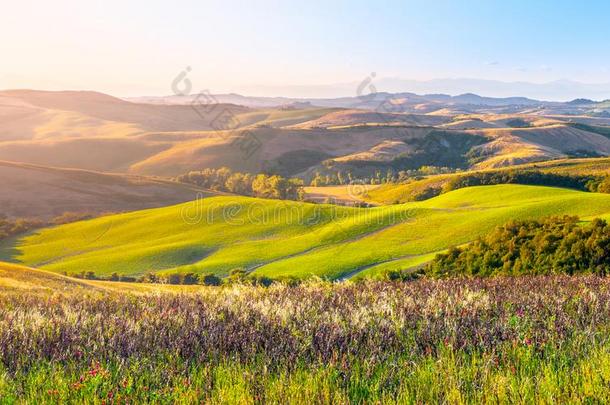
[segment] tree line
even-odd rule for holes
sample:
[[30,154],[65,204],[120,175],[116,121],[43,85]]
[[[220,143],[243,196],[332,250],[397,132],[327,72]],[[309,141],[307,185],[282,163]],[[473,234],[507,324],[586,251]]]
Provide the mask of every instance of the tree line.
[[486,185],[509,184],[537,185],[569,188],[584,191],[597,191],[597,187],[603,179],[596,176],[564,175],[553,173],[549,173],[533,170],[504,170],[495,172],[477,172],[461,175],[453,178],[443,185],[442,191],[445,192],[467,187]]
[[193,171],[179,176],[175,179],[180,182],[197,185],[197,186],[217,191],[223,191],[237,194],[264,198],[281,199],[302,200],[304,196],[303,185],[303,180],[296,178],[287,178],[277,175],[258,174],[254,175],[249,173],[233,172],[230,168],[223,167],[219,169],[213,169],[207,168],[200,171]]
[[196,285],[217,286],[235,284],[243,284],[268,286],[272,284],[274,280],[263,276],[251,275],[245,270],[241,268],[237,268],[230,271],[226,277],[222,278],[214,274],[201,274],[189,272],[187,273],[172,273],[166,274],[148,273],[139,277],[122,275],[115,272],[108,276],[99,276],[91,271],[74,274],[71,276],[81,279],[107,281],[124,282],[181,285]]
[[434,277],[455,276],[532,275],[567,274],[591,273],[604,276],[610,274],[610,227],[606,221],[598,219],[584,225],[580,225],[578,217],[571,216],[545,218],[537,220],[511,221],[504,225],[497,227],[489,234],[464,247],[453,247],[446,253],[440,254],[425,267],[424,274]]
[[359,176],[355,175],[350,171],[338,171],[325,174],[318,171],[314,173],[309,183],[312,186],[350,185],[355,183],[360,184],[369,184],[373,185],[393,183],[401,183],[413,179],[421,178],[424,176],[453,173],[460,170],[447,167],[442,167],[425,165],[417,169],[396,170],[391,168],[384,172],[377,170],[371,175],[367,176]]
[[463,188],[477,186],[507,184],[515,184],[545,186],[568,188],[581,191],[605,193],[610,193],[610,176],[576,175],[568,175],[553,173],[549,173],[533,170],[516,170],[512,169],[492,172],[476,172],[461,174],[450,179],[441,186],[433,185],[417,190],[412,193],[411,198],[416,201],[428,199],[451,191]]

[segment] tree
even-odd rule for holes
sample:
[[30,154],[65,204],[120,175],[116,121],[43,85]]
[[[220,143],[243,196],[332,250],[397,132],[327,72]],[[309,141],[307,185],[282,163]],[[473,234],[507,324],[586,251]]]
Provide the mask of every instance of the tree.
[[198,284],[199,280],[199,276],[197,274],[193,273],[188,273],[184,275],[182,279],[182,284],[189,285],[191,285]]
[[606,176],[597,186],[597,187],[596,191],[600,193],[610,193],[610,176]]
[[167,280],[169,284],[177,285],[182,283],[182,275],[178,273],[175,273],[168,275]]
[[211,286],[217,286],[221,285],[221,279],[217,276],[212,274],[208,274],[204,276],[203,277],[202,282],[204,285]]
[[268,183],[267,176],[263,174],[259,174],[254,177],[252,184],[252,191],[255,196],[262,197],[267,197],[271,195]]
[[245,281],[247,274],[247,273],[244,269],[240,268],[236,268],[229,271],[229,274],[226,280],[227,282],[232,283],[241,283]]

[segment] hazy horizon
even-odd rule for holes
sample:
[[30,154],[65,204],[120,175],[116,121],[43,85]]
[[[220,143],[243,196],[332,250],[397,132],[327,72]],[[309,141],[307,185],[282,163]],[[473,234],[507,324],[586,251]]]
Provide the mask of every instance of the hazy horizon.
[[[186,67],[195,92],[205,88],[215,93],[235,93],[258,96],[314,97],[354,96],[356,86],[375,71],[377,78],[399,78],[403,82],[446,81],[448,77],[520,83],[532,83],[532,87],[561,80],[595,84],[610,84],[610,55],[606,39],[610,30],[605,20],[610,11],[610,4],[600,1],[589,2],[586,7],[566,1],[516,2],[509,3],[473,1],[459,4],[451,2],[390,1],[379,4],[348,2],[293,4],[276,1],[258,3],[209,1],[205,2],[183,1],[170,5],[160,2],[80,2],[65,0],[51,3],[13,2],[0,18],[0,32],[6,40],[1,44],[0,88],[23,88],[53,90],[94,90],[123,97],[172,94],[171,83]],[[556,93],[534,90],[510,94],[492,89],[483,96],[523,96],[546,99]],[[563,90],[561,99],[596,96],[595,90]],[[482,91],[477,89],[439,86],[431,90],[450,94]],[[410,91],[421,94],[419,89],[377,83],[378,91]],[[610,98],[610,89],[603,89],[603,98]]]
[[[398,78],[380,78],[369,75],[359,82],[310,85],[286,85],[280,86],[258,85],[244,86],[216,91],[206,88],[197,90],[193,88],[190,94],[205,90],[215,94],[234,95],[258,98],[320,99],[358,96],[360,85],[372,86],[365,89],[368,94],[372,91],[383,93],[411,93],[419,95],[444,94],[451,96],[457,96],[465,94],[475,94],[482,97],[499,98],[518,98],[522,97],[547,102],[564,102],[581,98],[602,101],[610,99],[610,83],[586,83],[568,80],[560,80],[538,83],[520,81],[516,82],[470,78],[442,78],[423,81]],[[178,95],[169,90],[163,93],[150,93],[118,94],[94,88],[58,88],[24,87],[22,88],[5,88],[0,91],[17,90],[52,91],[90,91],[108,94],[115,97],[128,99],[166,97]]]

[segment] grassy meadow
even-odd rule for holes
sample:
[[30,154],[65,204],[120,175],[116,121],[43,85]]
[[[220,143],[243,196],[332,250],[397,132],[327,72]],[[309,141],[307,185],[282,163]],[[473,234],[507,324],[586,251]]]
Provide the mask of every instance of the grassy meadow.
[[607,278],[558,276],[478,279],[424,280],[407,283],[369,281],[357,283],[308,282],[293,288],[280,283],[267,288],[241,285],[184,289],[155,285],[118,285],[122,283],[72,280],[57,274],[0,264],[0,358],[0,403],[335,403],[598,403],[608,399],[610,379],[610,283]]
[[407,269],[421,264],[447,248],[469,242],[511,219],[526,219],[554,215],[578,215],[584,220],[610,216],[610,195],[582,192],[559,188],[517,185],[497,185],[460,189],[425,201],[370,208],[358,208],[231,196],[207,198],[180,205],[109,216],[40,230],[26,236],[5,242],[0,249],[0,259],[69,275],[90,271],[103,277],[111,274],[140,275],[150,272],[180,272],[213,273],[224,277],[231,269],[241,268],[253,274],[275,278],[319,276],[323,278],[334,279],[377,275],[389,269]]

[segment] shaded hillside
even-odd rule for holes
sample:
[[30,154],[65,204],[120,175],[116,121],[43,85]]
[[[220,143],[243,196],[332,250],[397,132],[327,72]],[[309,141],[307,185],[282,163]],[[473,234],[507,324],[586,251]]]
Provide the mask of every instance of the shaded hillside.
[[47,219],[60,215],[65,212],[82,212],[93,213],[131,211],[174,204],[196,199],[199,194],[204,196],[210,194],[194,187],[162,180],[137,176],[115,175],[72,169],[63,169],[0,161],[0,214],[10,217],[33,217]]

